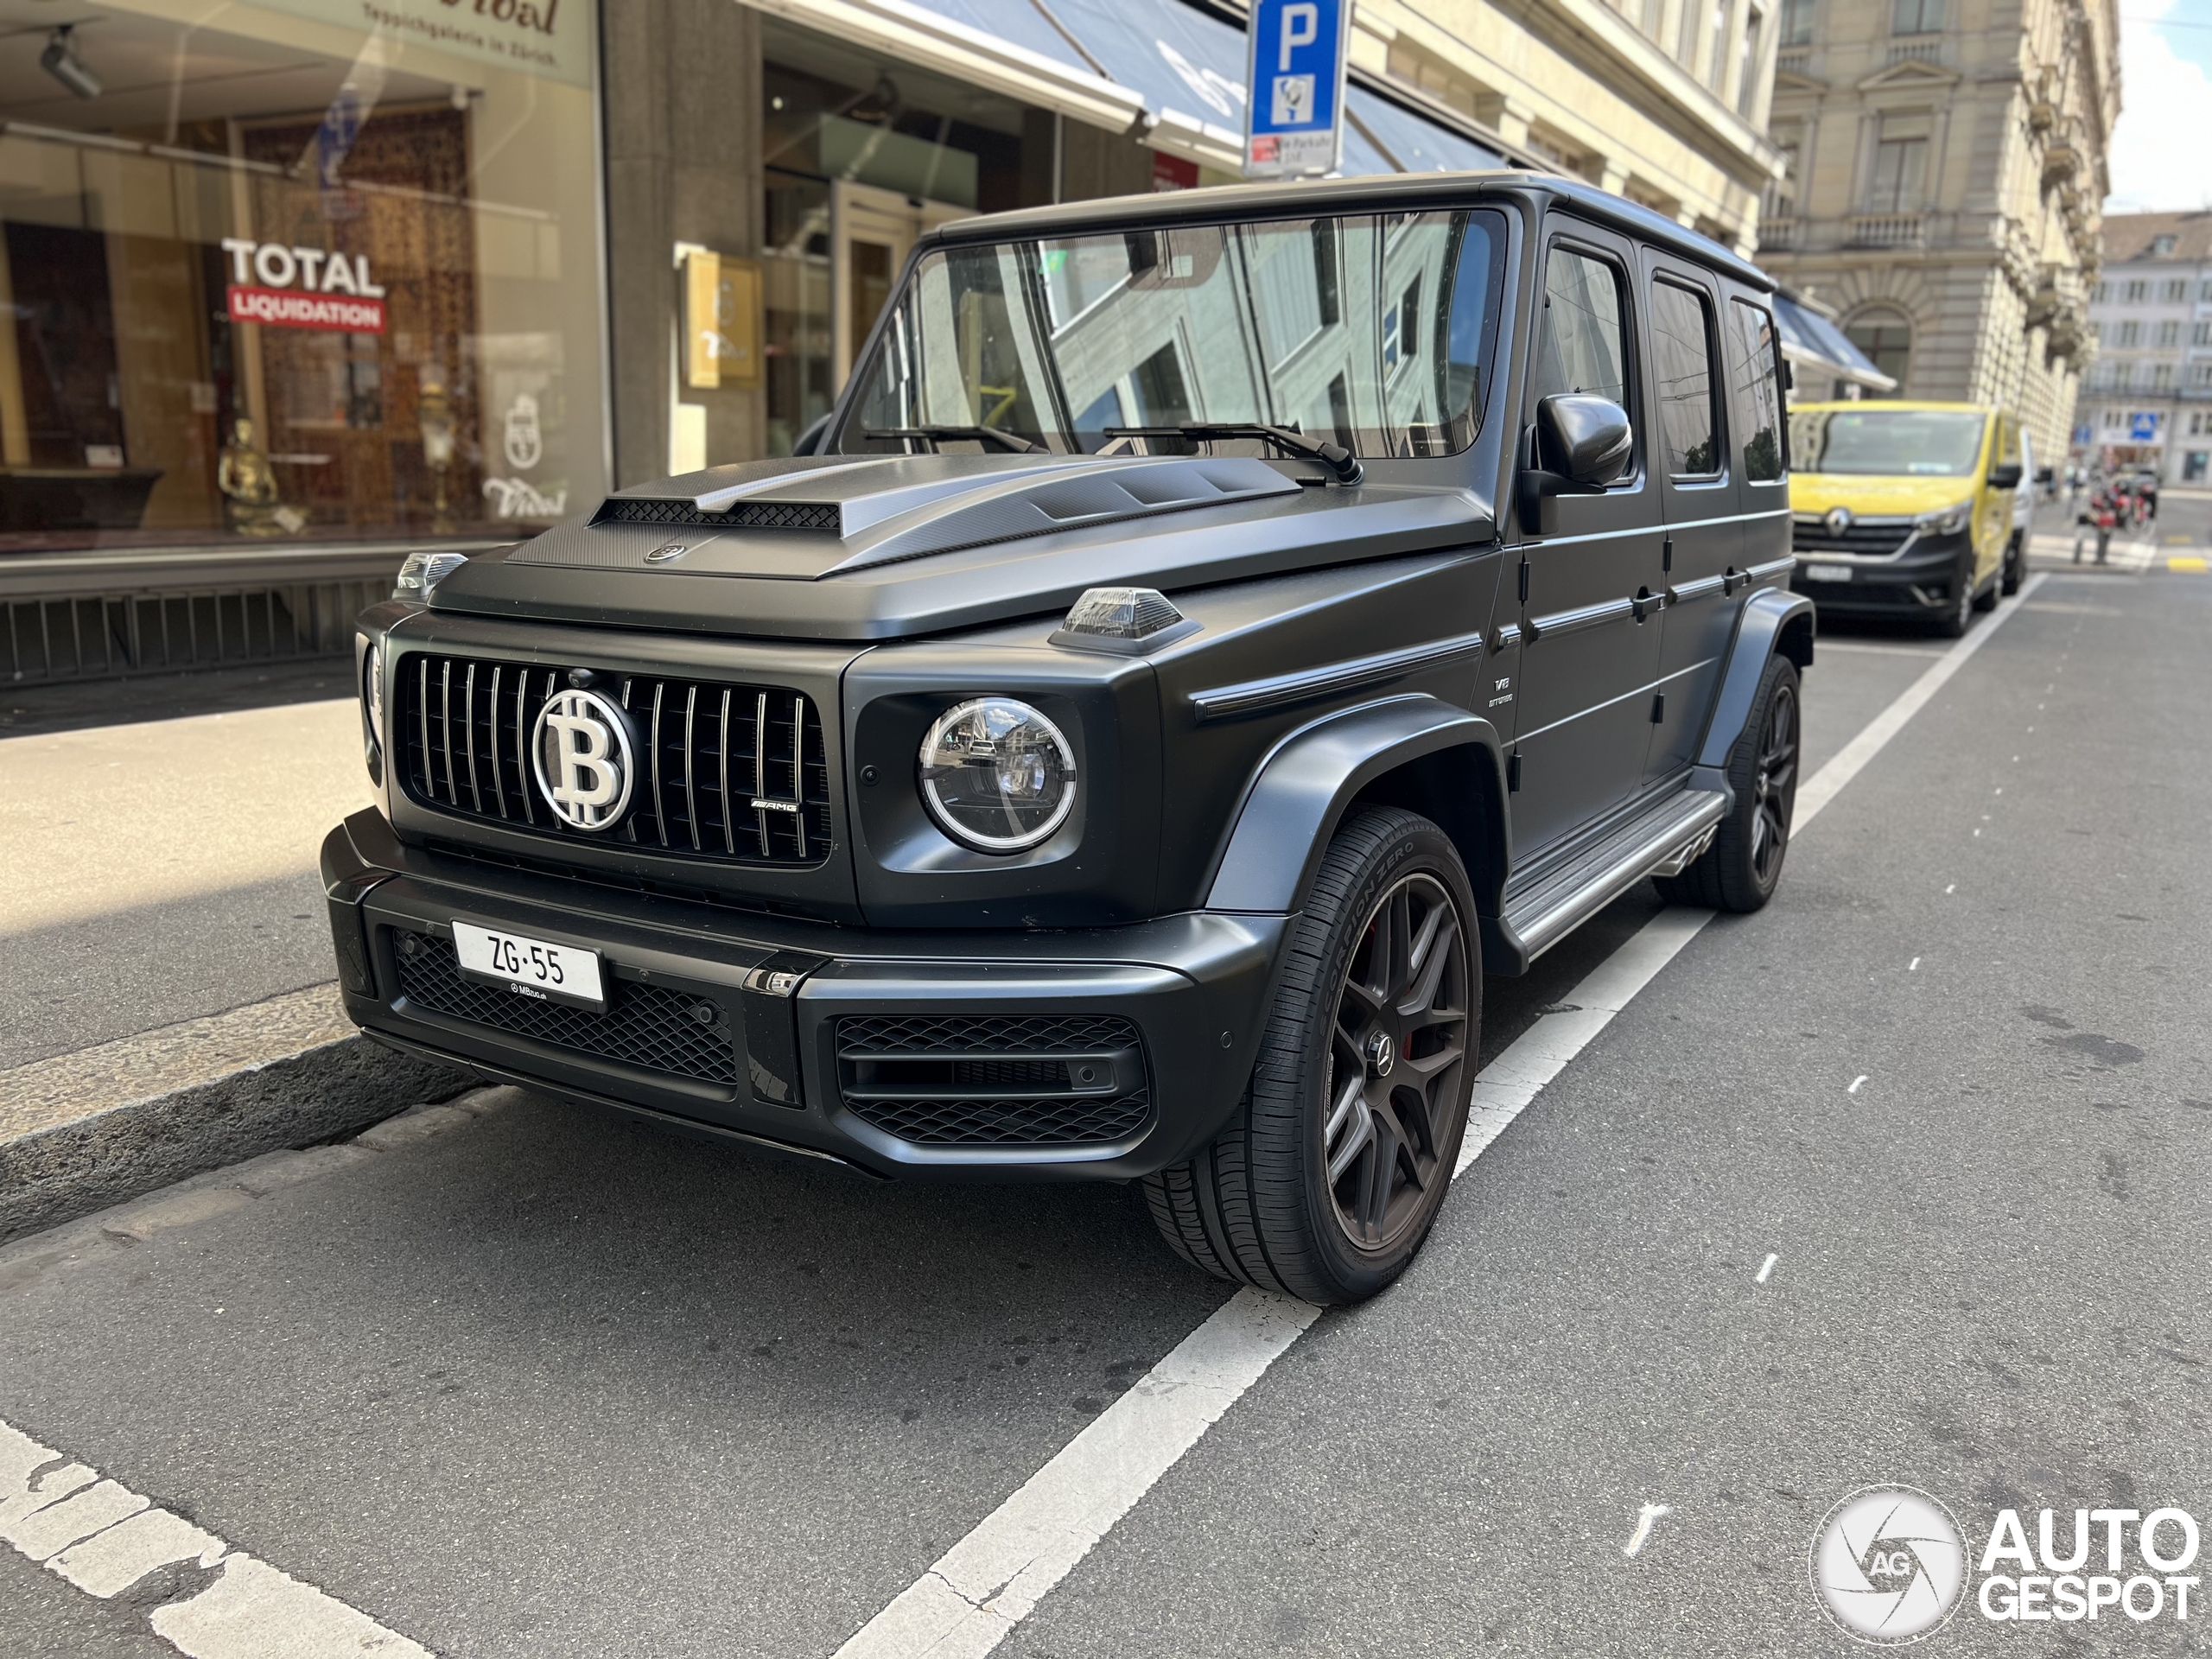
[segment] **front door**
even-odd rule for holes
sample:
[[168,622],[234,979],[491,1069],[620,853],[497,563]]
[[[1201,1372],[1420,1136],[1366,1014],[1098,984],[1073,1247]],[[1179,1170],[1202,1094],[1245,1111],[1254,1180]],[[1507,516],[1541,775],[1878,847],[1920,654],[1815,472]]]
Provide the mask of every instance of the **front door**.
[[973,210],[841,180],[832,188],[832,340],[835,383],[841,388],[852,372],[854,360],[893,292],[914,243],[925,231],[969,214]]
[[[1735,454],[1726,408],[1719,296],[1709,277],[1689,264],[1646,248],[1643,300],[1651,350],[1654,394],[1653,461],[1667,520],[1664,583],[1674,597],[1663,620],[1660,683],[1652,696],[1653,740],[1646,776],[1655,781],[1687,769],[1702,731],[1740,604],[1741,572],[1747,560],[1742,518],[1745,459]],[[1780,480],[1778,448],[1770,467],[1764,452],[1748,456],[1751,464]],[[1768,489],[1769,507],[1787,506],[1776,488]]]
[[1514,861],[1519,863],[1627,800],[1641,785],[1651,730],[1651,687],[1657,676],[1661,628],[1653,596],[1662,586],[1659,489],[1650,476],[1651,448],[1635,308],[1630,302],[1631,249],[1620,237],[1554,215],[1548,243],[1537,349],[1523,415],[1524,454],[1538,400],[1554,393],[1585,391],[1610,398],[1626,409],[1636,435],[1636,457],[1624,479],[1602,493],[1560,495],[1545,501],[1538,534],[1524,524],[1523,564],[1507,578],[1520,584],[1522,640],[1515,696],[1518,787],[1513,803]]

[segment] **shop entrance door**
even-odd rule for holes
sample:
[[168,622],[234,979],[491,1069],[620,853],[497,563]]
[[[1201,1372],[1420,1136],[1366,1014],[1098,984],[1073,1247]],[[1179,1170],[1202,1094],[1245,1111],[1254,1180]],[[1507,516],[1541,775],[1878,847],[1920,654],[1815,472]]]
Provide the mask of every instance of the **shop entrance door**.
[[916,239],[926,230],[971,213],[974,210],[841,180],[832,187],[833,346],[836,383],[842,387],[852,371],[855,358],[888,300]]

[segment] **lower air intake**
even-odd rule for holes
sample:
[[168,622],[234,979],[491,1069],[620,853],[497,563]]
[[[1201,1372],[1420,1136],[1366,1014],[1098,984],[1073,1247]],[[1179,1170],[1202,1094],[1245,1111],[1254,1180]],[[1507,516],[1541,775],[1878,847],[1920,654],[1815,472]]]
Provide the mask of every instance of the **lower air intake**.
[[844,1017],[837,1024],[839,1085],[846,1109],[885,1133],[918,1146],[974,1147],[1104,1146],[1128,1140],[1151,1121],[1152,1105],[1140,1037],[1132,1022],[1117,1017],[1083,1015]]

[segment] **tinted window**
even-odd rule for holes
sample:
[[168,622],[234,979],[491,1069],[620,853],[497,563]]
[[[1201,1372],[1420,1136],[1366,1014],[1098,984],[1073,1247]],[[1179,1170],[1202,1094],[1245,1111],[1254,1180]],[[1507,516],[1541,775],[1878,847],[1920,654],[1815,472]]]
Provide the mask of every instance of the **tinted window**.
[[1716,437],[1715,391],[1710,352],[1710,306],[1704,295],[1662,281],[1652,287],[1652,358],[1657,391],[1660,433],[1666,470],[1675,476],[1714,474],[1720,470]]
[[[925,255],[897,298],[874,362],[861,370],[863,397],[838,442],[845,453],[902,450],[916,440],[889,435],[891,429],[992,427],[1060,453],[1274,453],[1258,440],[1166,432],[1187,423],[1285,424],[1375,457],[1452,454],[1472,442],[1494,342],[1503,238],[1501,216],[1480,211],[1169,226],[1116,234],[953,245]],[[998,441],[949,432],[944,442],[985,448]]]
[[1552,251],[1547,270],[1545,319],[1535,376],[1536,397],[1579,391],[1605,397],[1627,409],[1624,315],[1621,285],[1616,268],[1609,263],[1557,246]]
[[1764,309],[1736,299],[1730,306],[1738,342],[1734,357],[1738,384],[1737,404],[1745,423],[1742,456],[1745,476],[1751,481],[1764,482],[1782,479],[1785,469],[1780,410],[1777,343],[1770,316]]

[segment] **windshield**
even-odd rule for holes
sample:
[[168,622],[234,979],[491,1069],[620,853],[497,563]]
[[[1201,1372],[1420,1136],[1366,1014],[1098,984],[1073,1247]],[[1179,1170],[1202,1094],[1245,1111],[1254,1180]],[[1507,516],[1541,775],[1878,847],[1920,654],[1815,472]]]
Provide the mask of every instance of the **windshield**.
[[900,295],[838,448],[847,453],[1036,447],[1055,453],[1271,453],[1255,438],[1127,432],[1202,423],[1273,424],[1337,443],[1363,457],[1429,456],[1461,451],[1474,439],[1494,339],[1504,225],[1496,213],[1454,212],[1192,226],[944,249],[925,257]]
[[1876,409],[1806,411],[1793,417],[1789,454],[1801,471],[1828,474],[1968,476],[1976,471],[1986,416],[1978,412]]

